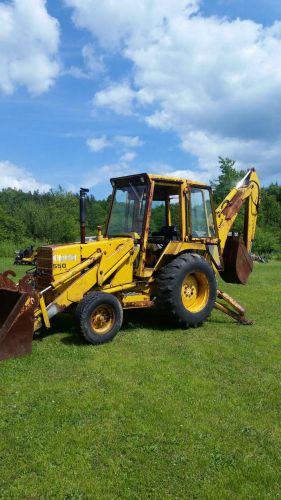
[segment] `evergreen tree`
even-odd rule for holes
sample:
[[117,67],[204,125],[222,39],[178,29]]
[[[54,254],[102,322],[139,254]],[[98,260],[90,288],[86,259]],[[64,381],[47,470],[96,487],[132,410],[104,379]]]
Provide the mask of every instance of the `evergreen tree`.
[[219,163],[219,167],[221,172],[218,179],[211,181],[211,186],[213,190],[216,204],[218,204],[222,201],[232,188],[236,185],[239,180],[245,176],[246,172],[242,170],[239,171],[234,168],[236,162],[232,159],[219,157],[218,159]]

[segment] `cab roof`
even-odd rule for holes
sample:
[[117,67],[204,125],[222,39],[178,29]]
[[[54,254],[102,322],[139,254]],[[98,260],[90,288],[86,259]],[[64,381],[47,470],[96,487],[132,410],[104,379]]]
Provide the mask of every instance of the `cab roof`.
[[126,186],[130,182],[137,182],[145,184],[148,184],[153,181],[157,182],[182,184],[199,186],[206,187],[211,187],[207,184],[183,178],[164,175],[142,173],[140,174],[135,174],[127,176],[116,177],[110,179],[112,186]]

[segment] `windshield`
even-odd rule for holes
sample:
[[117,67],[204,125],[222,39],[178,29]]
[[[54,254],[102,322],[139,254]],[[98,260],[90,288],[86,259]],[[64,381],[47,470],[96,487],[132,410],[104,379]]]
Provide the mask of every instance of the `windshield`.
[[131,183],[125,187],[119,187],[115,190],[113,203],[107,230],[107,236],[116,236],[133,232],[141,236],[142,232],[146,205],[148,186],[144,184],[140,185]]

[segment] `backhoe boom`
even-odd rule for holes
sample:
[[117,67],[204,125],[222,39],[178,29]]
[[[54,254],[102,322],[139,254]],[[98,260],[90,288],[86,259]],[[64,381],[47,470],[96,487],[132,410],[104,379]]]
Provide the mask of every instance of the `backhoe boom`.
[[240,211],[241,207],[245,204],[244,225],[243,239],[248,253],[250,253],[253,240],[255,236],[257,217],[260,199],[260,182],[258,177],[254,168],[249,170],[245,176],[230,192],[217,208],[216,211],[216,215],[218,231],[222,252],[224,249],[228,235]]

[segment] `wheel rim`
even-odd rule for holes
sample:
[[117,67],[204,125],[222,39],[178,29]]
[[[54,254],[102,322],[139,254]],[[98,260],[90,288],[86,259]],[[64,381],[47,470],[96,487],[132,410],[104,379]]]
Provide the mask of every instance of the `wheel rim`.
[[99,335],[103,335],[109,332],[113,326],[115,319],[115,313],[113,308],[109,305],[99,305],[93,312],[91,316],[91,325],[93,330]]
[[187,274],[183,281],[181,290],[181,294],[182,300],[184,307],[190,311],[195,313],[201,311],[206,305],[208,301],[210,292],[209,282],[205,274],[197,272]]

